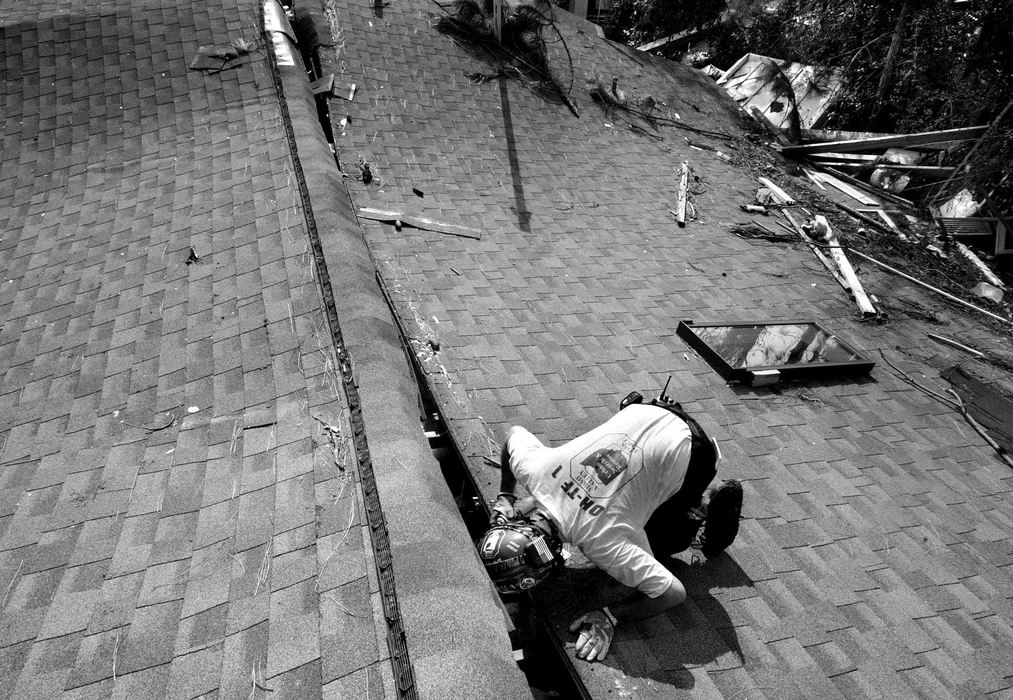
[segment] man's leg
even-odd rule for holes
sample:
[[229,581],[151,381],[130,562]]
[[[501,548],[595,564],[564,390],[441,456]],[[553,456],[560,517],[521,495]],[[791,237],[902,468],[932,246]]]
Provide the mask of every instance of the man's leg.
[[691,546],[699,530],[704,523],[702,519],[695,517],[687,509],[674,507],[666,508],[672,504],[670,500],[657,509],[644,528],[647,538],[655,557],[661,559],[686,550]]
[[701,550],[706,557],[712,558],[718,555],[731,545],[737,535],[743,499],[743,490],[740,482],[733,479],[718,482],[707,489],[704,498],[706,513],[704,531],[701,537]]
[[689,549],[703,523],[702,496],[716,474],[716,455],[710,441],[697,429],[698,434],[694,434],[692,453],[683,485],[678,492],[655,510],[645,527],[645,533],[656,557],[664,557]]

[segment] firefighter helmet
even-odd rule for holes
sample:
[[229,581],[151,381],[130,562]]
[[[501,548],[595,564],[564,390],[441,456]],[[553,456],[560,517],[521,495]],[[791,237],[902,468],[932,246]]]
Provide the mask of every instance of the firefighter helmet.
[[561,559],[562,544],[553,533],[546,533],[529,522],[515,520],[489,528],[477,544],[480,557],[491,579],[501,593],[508,594],[529,590],[542,581],[554,570]]

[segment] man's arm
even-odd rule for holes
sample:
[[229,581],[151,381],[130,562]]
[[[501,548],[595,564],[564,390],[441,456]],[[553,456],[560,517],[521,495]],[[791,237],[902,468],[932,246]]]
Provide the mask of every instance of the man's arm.
[[684,586],[678,579],[674,579],[666,591],[660,596],[656,598],[651,598],[638,591],[626,599],[609,607],[610,612],[617,619],[617,623],[624,623],[649,618],[684,602],[687,596]]
[[504,523],[514,517],[514,504],[516,500],[515,492],[516,486],[516,478],[512,471],[508,446],[510,436],[515,429],[511,428],[501,448],[500,466],[501,472],[500,490],[492,507],[490,522],[493,525]]
[[591,611],[577,618],[569,628],[571,632],[580,632],[575,646],[577,657],[591,662],[604,659],[609,650],[615,629],[621,622],[629,622],[651,617],[685,601],[686,597],[685,587],[675,578],[666,591],[658,598],[651,598],[640,592],[636,592],[629,598],[614,605]]
[[508,446],[510,434],[513,429],[511,429],[502,445],[500,461],[501,477],[500,492],[505,493],[514,494],[516,486],[516,479],[512,471]]

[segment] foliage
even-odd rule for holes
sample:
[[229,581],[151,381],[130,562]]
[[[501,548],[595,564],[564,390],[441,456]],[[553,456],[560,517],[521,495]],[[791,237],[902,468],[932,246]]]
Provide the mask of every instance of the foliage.
[[[576,115],[576,110],[568,95],[572,86],[573,68],[566,43],[552,19],[552,6],[549,0],[532,0],[528,3],[509,6],[504,3],[501,27],[501,41],[497,41],[495,34],[494,0],[455,0],[446,6],[434,1],[444,12],[434,23],[439,31],[458,40],[498,64],[499,71],[493,74],[473,74],[469,77],[478,83],[502,76],[509,76],[521,80],[540,93],[558,98]],[[548,61],[548,53],[544,33],[550,33],[561,45],[569,60],[568,72],[569,84],[565,86]]]
[[[780,0],[729,0],[723,23],[710,39],[710,60],[723,68],[747,51],[819,66],[834,66],[843,70],[844,90],[829,112],[826,126],[865,131],[906,132],[990,124],[1013,98],[1013,0]],[[722,13],[711,0],[619,0],[610,16],[610,33],[639,43],[701,24]],[[1013,173],[1013,109],[973,154],[971,184],[988,190]],[[958,163],[964,152],[951,152],[950,162]]]
[[716,21],[725,9],[725,0],[688,0],[680,2],[669,0],[615,0],[610,6],[605,25],[606,35],[610,38],[635,45],[687,29],[703,27]]

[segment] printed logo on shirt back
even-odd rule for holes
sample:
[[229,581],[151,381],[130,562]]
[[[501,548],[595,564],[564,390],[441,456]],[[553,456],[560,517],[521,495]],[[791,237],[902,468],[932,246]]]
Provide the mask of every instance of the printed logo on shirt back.
[[569,490],[578,489],[586,494],[585,498],[599,501],[610,498],[627,484],[641,471],[643,464],[643,453],[640,447],[626,435],[620,433],[603,436],[573,456],[570,463],[570,475]]
[[598,449],[583,460],[581,464],[593,470],[602,484],[608,486],[618,475],[627,470],[628,464],[626,456],[621,452],[611,449]]

